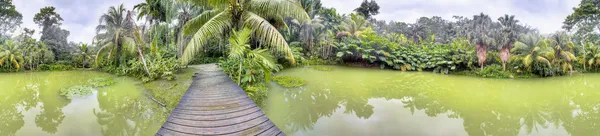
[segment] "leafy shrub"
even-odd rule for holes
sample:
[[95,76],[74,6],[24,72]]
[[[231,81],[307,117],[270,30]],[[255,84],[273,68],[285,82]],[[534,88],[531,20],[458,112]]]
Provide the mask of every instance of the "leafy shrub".
[[307,81],[296,77],[284,76],[277,76],[273,78],[273,81],[277,82],[280,85],[287,88],[292,88],[299,87],[303,86],[307,84]]
[[323,71],[332,71],[332,68],[331,67],[319,66],[310,66],[311,68],[316,70]]
[[39,69],[37,70],[46,71],[50,70],[50,65],[46,64],[40,64],[37,68]]
[[115,83],[113,79],[111,78],[96,78],[88,80],[88,84],[92,87],[103,87],[113,85]]
[[206,64],[215,63],[220,63],[218,62],[224,58],[218,57],[204,57],[200,56],[202,57],[197,57],[197,58],[192,60],[189,64],[190,65]]
[[40,64],[37,68],[37,70],[44,71],[63,71],[72,70],[76,69],[74,67],[70,65],[56,64],[50,64],[52,65],[44,64]]
[[482,71],[476,73],[476,75],[486,78],[512,78],[512,74],[509,72],[504,72],[502,66],[496,64],[485,67]]
[[71,61],[61,60],[54,63],[55,64],[59,65],[63,65],[72,66],[73,64],[73,62]]
[[60,91],[60,95],[64,96],[68,99],[72,99],[74,97],[84,97],[89,95],[92,94],[93,88],[89,86],[75,86],[70,88],[62,89]]
[[56,64],[52,64],[54,65],[50,65],[50,71],[61,71],[72,70],[76,69],[72,66],[70,65]]
[[475,62],[474,48],[468,44],[468,41],[463,39],[458,39],[449,44],[442,44],[425,42],[418,46],[410,45],[401,46],[396,43],[370,35],[371,38],[363,38],[359,40],[355,39],[348,39],[339,45],[338,50],[337,57],[344,62],[358,62],[375,64],[379,64],[381,68],[386,68],[386,67],[404,71],[417,71],[428,70],[437,73],[447,74],[452,71],[469,70]]
[[115,74],[120,75],[125,75],[133,77],[140,79],[144,82],[152,81],[158,79],[162,79],[171,80],[175,79],[174,73],[176,73],[180,67],[178,61],[174,58],[156,58],[147,60],[147,65],[149,74],[147,73],[145,68],[143,62],[136,59],[129,60],[127,65],[118,66],[114,66],[110,65],[102,68],[104,71]]

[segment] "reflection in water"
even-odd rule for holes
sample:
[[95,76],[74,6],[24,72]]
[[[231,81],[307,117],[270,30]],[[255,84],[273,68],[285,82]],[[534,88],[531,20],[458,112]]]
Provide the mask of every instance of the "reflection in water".
[[437,75],[428,73],[404,72],[336,67],[330,72],[325,72],[302,68],[287,70],[278,74],[300,77],[310,82],[306,87],[291,89],[284,89],[275,84],[270,85],[271,93],[263,108],[269,117],[283,130],[290,135],[312,135],[316,134],[333,135],[440,135],[436,133],[456,135],[549,135],[553,134],[581,136],[594,135],[600,135],[600,98],[600,75],[594,74],[544,79],[510,80],[482,79],[478,78]]
[[86,84],[88,79],[100,77],[112,77],[111,75],[96,72],[76,71],[69,71],[65,72],[52,72],[20,73],[0,74],[0,126],[0,135],[151,135],[155,133],[167,116],[165,110],[146,98],[132,80],[125,78],[115,78],[116,84],[109,87],[101,88],[92,96],[70,100],[59,95],[59,90],[73,86]]

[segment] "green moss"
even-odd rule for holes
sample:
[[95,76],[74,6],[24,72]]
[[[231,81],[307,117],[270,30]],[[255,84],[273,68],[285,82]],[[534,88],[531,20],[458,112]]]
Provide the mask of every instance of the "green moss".
[[334,70],[330,67],[320,66],[310,66],[311,68],[316,70],[323,71],[331,71]]
[[70,88],[62,89],[60,91],[60,95],[64,96],[68,99],[72,99],[74,97],[84,97],[89,95],[92,94],[93,88],[89,86],[75,86]]
[[284,76],[277,76],[273,78],[273,81],[277,82],[280,85],[287,88],[293,88],[303,86],[307,84],[307,81],[296,77]]
[[103,87],[113,85],[115,83],[113,79],[111,78],[96,78],[88,80],[88,84],[93,87]]

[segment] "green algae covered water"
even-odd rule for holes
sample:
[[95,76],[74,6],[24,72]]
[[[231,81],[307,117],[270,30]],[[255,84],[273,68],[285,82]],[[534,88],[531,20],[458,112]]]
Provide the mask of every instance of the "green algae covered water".
[[319,71],[309,68],[297,68],[285,70],[277,74],[298,77],[308,81],[307,85],[301,88],[285,89],[274,83],[269,84],[270,92],[269,97],[263,105],[263,109],[271,120],[288,135],[401,135],[420,136],[424,135],[441,136],[473,136],[490,135],[499,136],[532,135],[546,136],[553,135],[593,136],[600,135],[600,74],[586,74],[540,79],[489,79],[470,77],[441,75],[423,72],[402,72],[386,70],[337,67],[330,71]]
[[[62,135],[92,136],[101,135],[154,135],[168,115],[168,111],[146,97],[140,83],[130,78],[117,77],[104,73],[89,71],[66,71],[64,72],[37,72],[15,73],[0,73],[0,135],[21,135],[25,136]],[[85,97],[74,98],[70,100],[58,94],[60,89],[86,84],[88,80],[95,78],[114,78],[115,84],[110,86],[96,89],[92,95]]]

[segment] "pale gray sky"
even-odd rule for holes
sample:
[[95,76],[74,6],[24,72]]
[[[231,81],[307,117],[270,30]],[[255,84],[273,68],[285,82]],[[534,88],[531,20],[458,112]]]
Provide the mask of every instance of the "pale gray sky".
[[[488,14],[495,19],[505,14],[513,14],[522,22],[539,29],[543,33],[550,33],[561,29],[562,23],[567,15],[573,12],[572,8],[578,4],[581,0],[376,0],[381,7],[379,15],[374,17],[378,19],[400,21],[413,23],[418,18],[424,16],[440,16],[446,19],[450,19],[454,15],[458,15],[470,17],[481,12]],[[55,6],[58,12],[64,19],[62,27],[70,31],[69,41],[90,43],[95,33],[95,28],[98,24],[98,20],[101,14],[106,12],[110,6],[115,6],[123,2],[127,9],[132,9],[134,5],[144,0],[13,0],[17,10],[23,14],[23,23],[22,27],[35,28],[39,37],[39,27],[33,23],[33,16],[38,13],[40,8],[47,6]],[[364,0],[322,0],[323,6],[328,7],[335,7],[341,13],[350,13]]]

